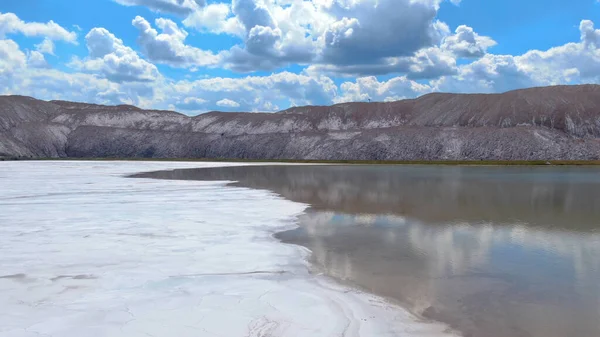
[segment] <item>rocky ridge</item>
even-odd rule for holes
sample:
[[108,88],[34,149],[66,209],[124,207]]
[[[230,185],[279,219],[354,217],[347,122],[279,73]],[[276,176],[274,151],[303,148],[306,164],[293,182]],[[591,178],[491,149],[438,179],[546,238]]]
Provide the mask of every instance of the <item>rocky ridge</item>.
[[294,107],[277,113],[236,113],[214,112],[191,116],[169,111],[145,110],[128,105],[108,106],[60,101],[43,101],[21,96],[0,96],[0,157],[101,157],[285,159],[358,160],[595,160],[600,158],[600,85],[581,85],[524,89],[500,94],[457,94],[435,93],[412,99],[393,102],[360,102],[323,106]]

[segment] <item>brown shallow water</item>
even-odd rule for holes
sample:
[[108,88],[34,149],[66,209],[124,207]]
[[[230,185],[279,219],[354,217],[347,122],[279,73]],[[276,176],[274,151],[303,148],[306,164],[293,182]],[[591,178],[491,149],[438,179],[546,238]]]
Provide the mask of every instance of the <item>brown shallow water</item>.
[[311,208],[299,220],[299,229],[276,234],[282,241],[306,246],[313,251],[311,259],[316,270],[369,291],[398,301],[417,314],[448,323],[468,337],[600,337],[600,169],[580,167],[461,167],[439,166],[257,166],[182,170],[148,173],[139,176],[165,179],[237,181],[236,185],[273,191],[290,200],[310,204]]

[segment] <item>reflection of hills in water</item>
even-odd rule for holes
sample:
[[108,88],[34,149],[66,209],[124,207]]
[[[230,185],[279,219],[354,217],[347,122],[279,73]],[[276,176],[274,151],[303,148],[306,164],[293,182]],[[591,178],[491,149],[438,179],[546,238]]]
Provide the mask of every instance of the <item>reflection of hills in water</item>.
[[600,210],[600,172],[595,168],[562,168],[546,167],[536,168],[514,167],[459,167],[411,166],[252,166],[223,168],[178,170],[167,172],[158,172],[139,175],[157,178],[203,180],[235,180],[241,186],[272,190],[291,200],[311,204],[315,209],[346,213],[394,214],[417,219],[422,222],[434,224],[446,224],[450,222],[490,222],[496,224],[512,224],[537,225],[562,228],[569,230],[595,230],[599,228]]
[[600,176],[595,168],[448,167],[345,166],[257,166],[150,173],[141,175],[154,178],[235,181],[242,186],[272,190],[291,200],[314,205],[300,220],[300,229],[278,234],[279,239],[311,248],[314,265],[333,277],[355,284],[377,294],[397,299],[416,312],[451,324],[470,336],[501,337],[529,337],[600,336]]

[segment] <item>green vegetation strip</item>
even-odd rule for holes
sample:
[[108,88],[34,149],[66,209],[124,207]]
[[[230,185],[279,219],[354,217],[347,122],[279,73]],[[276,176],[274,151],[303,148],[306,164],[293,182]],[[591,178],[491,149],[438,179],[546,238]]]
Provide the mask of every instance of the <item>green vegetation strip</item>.
[[340,164],[385,165],[475,165],[498,166],[544,166],[548,165],[561,166],[570,165],[574,166],[593,165],[593,166],[600,165],[600,160],[592,160],[588,161],[582,160],[573,161],[569,160],[535,160],[531,161],[509,160],[412,160],[398,161],[392,160],[388,161],[384,160],[303,160],[281,159],[270,159],[266,160],[246,159],[208,158],[42,158],[0,157],[0,161],[21,160],[33,161],[46,160],[59,161],[57,160],[70,161],[168,161],[191,162],[237,162],[260,163],[291,163],[314,164]]

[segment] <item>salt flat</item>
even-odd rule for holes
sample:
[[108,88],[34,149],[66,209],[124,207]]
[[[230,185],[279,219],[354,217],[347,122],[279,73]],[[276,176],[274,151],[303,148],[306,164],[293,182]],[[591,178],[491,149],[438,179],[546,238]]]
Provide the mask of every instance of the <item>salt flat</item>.
[[444,325],[420,321],[401,308],[374,296],[336,284],[327,278],[309,273],[306,258],[310,252],[298,246],[282,244],[271,236],[274,232],[295,226],[296,216],[305,211],[306,205],[288,201],[267,191],[224,186],[225,182],[175,181],[123,178],[127,174],[153,170],[240,164],[139,162],[6,162],[0,163],[0,337],[45,336],[128,336],[225,336],[447,336]]

